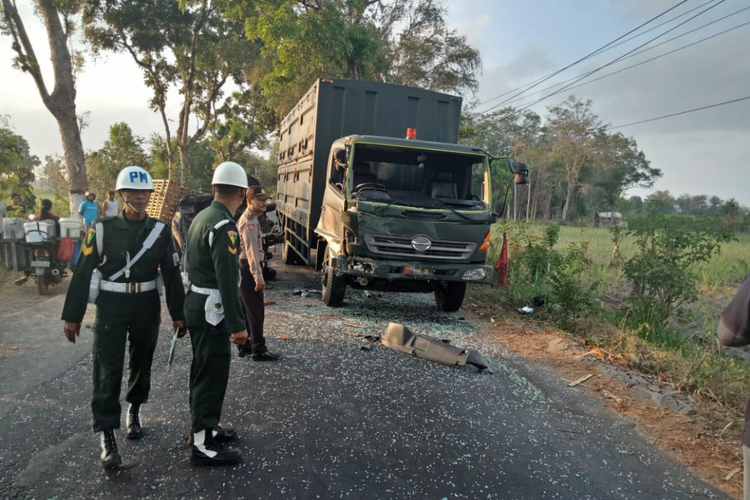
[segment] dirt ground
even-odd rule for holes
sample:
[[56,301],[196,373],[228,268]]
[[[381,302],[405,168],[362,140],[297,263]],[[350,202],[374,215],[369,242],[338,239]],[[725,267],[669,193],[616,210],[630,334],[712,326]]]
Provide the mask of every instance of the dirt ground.
[[[635,423],[637,429],[642,435],[668,453],[703,479],[735,498],[742,498],[743,479],[741,445],[741,422],[726,421],[715,408],[707,407],[657,380],[628,371],[607,360],[608,354],[598,349],[593,349],[567,337],[564,333],[527,318],[510,314],[503,318],[487,318],[488,326],[497,341],[524,357],[541,363],[553,369],[565,380],[572,382],[590,374],[594,376],[570,390],[586,390],[600,398],[604,406]],[[481,317],[488,317],[488,312],[470,304],[465,307]]]

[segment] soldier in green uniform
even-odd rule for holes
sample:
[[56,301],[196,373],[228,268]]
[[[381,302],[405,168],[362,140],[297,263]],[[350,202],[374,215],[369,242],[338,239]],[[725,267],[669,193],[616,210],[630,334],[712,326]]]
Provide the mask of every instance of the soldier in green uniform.
[[142,167],[128,166],[119,173],[115,188],[124,201],[125,209],[120,215],[96,220],[89,230],[82,245],[81,254],[68,290],[62,315],[65,336],[75,344],[88,301],[97,304],[93,348],[93,390],[92,407],[95,432],[101,433],[102,463],[104,467],[115,467],[122,462],[118,449],[114,430],[120,427],[121,408],[119,400],[126,342],[129,341],[129,378],[126,400],[129,404],[126,437],[133,439],[142,437],[140,407],[147,401],[150,389],[151,366],[161,319],[158,272],[160,266],[166,290],[167,305],[175,327],[184,335],[187,330],[183,314],[184,294],[177,255],[173,248],[170,227],[163,222],[149,217],[146,210],[153,188],[151,176]]
[[247,184],[247,175],[241,166],[232,162],[224,162],[215,169],[212,182],[214,198],[212,205],[200,212],[193,221],[187,234],[186,253],[187,269],[190,285],[185,301],[185,316],[190,334],[193,352],[190,379],[190,396],[192,444],[190,462],[195,465],[230,465],[241,461],[240,452],[223,447],[222,440],[235,436],[224,429],[220,435],[218,426],[229,376],[232,343],[242,346],[248,338],[238,295],[240,242],[233,216],[243,201]]

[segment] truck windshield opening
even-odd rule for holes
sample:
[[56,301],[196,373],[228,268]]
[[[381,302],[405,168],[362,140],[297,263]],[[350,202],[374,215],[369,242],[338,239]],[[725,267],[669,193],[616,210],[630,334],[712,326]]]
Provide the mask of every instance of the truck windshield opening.
[[353,196],[360,199],[415,206],[450,206],[471,210],[487,210],[486,194],[487,164],[486,156],[424,149],[361,144],[356,144],[354,148],[352,168],[349,173],[349,180]]

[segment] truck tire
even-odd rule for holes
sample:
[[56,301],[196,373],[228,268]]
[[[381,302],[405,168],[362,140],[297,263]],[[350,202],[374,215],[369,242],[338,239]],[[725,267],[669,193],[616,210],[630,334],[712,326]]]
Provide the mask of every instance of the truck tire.
[[284,264],[289,265],[293,265],[298,263],[298,259],[296,253],[292,250],[288,241],[284,241],[282,248],[282,260]]
[[346,288],[346,275],[337,276],[334,270],[330,265],[326,264],[324,267],[322,282],[322,298],[324,303],[330,307],[338,307],[342,306]]
[[439,286],[434,293],[437,306],[443,311],[450,312],[454,312],[459,310],[464,299],[467,285],[465,282],[449,282],[444,286]]

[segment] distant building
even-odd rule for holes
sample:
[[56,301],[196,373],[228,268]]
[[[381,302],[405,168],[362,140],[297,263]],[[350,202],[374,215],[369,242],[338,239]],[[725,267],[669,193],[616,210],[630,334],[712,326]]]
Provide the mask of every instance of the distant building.
[[627,228],[627,222],[622,220],[622,214],[618,212],[601,212],[596,214],[595,219],[595,227],[622,227]]

